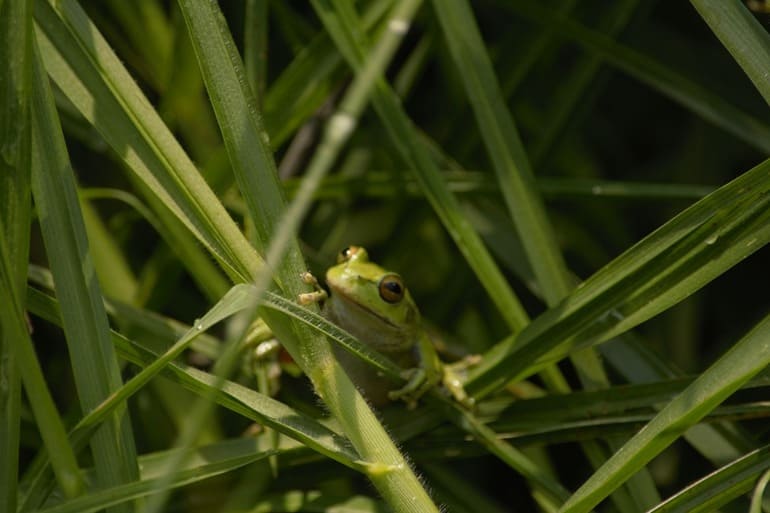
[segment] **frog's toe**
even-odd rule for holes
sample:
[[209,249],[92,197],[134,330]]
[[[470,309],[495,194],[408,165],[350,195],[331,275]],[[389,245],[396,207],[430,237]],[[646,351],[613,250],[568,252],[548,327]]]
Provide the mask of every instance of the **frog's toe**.
[[401,377],[408,381],[402,388],[390,391],[387,396],[393,401],[402,400],[406,402],[408,409],[414,409],[420,397],[426,393],[432,386],[426,378],[426,374],[424,370],[419,368],[405,370],[401,373]]
[[473,410],[475,406],[475,399],[467,394],[464,388],[464,382],[467,372],[467,366],[444,365],[444,374],[442,380],[442,385],[456,401],[469,410]]

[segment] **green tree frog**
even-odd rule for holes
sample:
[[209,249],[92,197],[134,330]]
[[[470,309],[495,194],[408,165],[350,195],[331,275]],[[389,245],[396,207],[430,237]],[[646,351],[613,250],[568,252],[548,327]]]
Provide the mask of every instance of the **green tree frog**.
[[339,253],[338,263],[326,272],[326,281],[331,293],[329,297],[322,291],[302,296],[300,302],[323,301],[323,315],[350,333],[363,343],[367,343],[405,369],[404,376],[409,382],[401,388],[395,389],[391,381],[377,373],[370,365],[341,348],[335,350],[338,359],[345,370],[367,399],[377,406],[391,400],[405,400],[411,408],[426,391],[440,383],[460,402],[467,407],[472,407],[473,401],[465,392],[452,366],[442,364],[427,333],[420,323],[420,314],[417,307],[399,275],[386,270],[369,260],[368,253],[364,248],[352,246]]

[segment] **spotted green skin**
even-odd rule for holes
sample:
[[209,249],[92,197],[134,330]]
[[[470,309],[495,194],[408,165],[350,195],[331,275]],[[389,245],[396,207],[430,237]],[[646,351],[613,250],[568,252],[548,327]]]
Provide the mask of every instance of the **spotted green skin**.
[[389,357],[405,369],[411,369],[403,374],[409,380],[403,388],[394,389],[391,381],[379,375],[371,366],[341,349],[337,350],[337,357],[351,378],[373,404],[381,405],[391,400],[404,399],[412,408],[422,394],[443,380],[442,365],[428,336],[420,324],[420,314],[408,290],[401,285],[403,294],[393,294],[387,299],[382,296],[381,282],[384,278],[401,283],[399,276],[370,261],[365,248],[353,247],[344,250],[337,265],[327,269],[326,282],[332,293],[324,303],[324,315],[363,342]]

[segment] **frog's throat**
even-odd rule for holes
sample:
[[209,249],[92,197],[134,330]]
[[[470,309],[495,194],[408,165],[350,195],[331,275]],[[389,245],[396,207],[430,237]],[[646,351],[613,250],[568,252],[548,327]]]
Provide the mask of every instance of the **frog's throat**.
[[397,331],[403,331],[403,327],[394,323],[389,319],[380,315],[380,314],[356,301],[348,295],[341,291],[340,289],[332,288],[333,293],[339,295],[344,301],[374,317],[391,328]]

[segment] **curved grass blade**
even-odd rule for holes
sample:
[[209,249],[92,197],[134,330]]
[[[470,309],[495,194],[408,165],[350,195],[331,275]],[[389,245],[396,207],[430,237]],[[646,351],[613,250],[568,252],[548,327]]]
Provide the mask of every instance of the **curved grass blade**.
[[16,278],[11,267],[8,249],[4,239],[0,238],[0,290],[6,301],[0,310],[0,321],[2,340],[8,354],[13,356],[11,363],[16,366],[23,382],[33,415],[37,421],[42,439],[51,456],[53,470],[64,494],[71,497],[79,494],[85,488],[72,445],[68,443],[63,421],[57,410],[46,384],[42,369],[36,355],[29,333],[22,306],[21,295],[16,289]]

